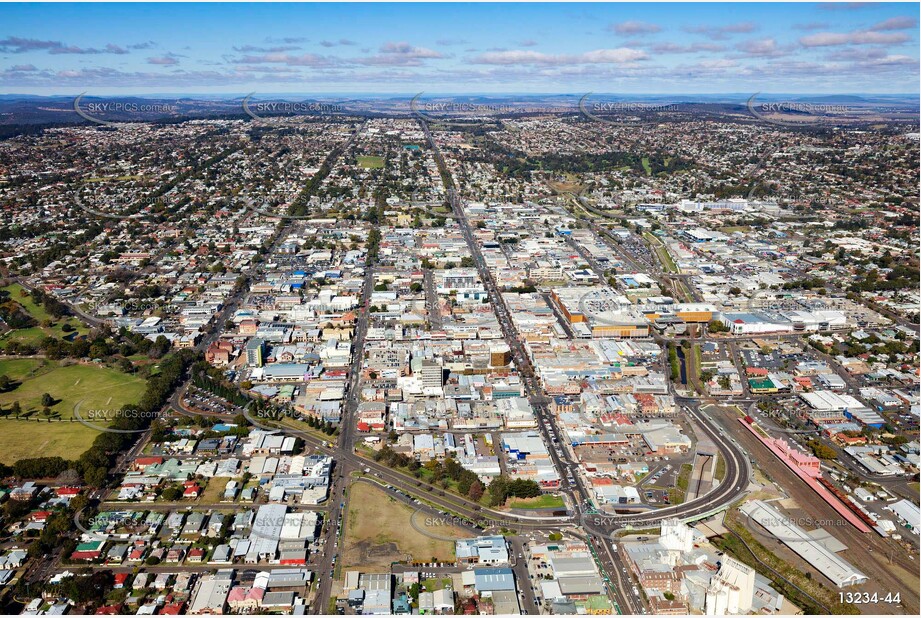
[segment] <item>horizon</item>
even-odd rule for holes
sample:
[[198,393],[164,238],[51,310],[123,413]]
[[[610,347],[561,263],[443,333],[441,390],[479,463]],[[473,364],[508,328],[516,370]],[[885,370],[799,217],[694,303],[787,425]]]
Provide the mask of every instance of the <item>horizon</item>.
[[921,93],[903,92],[808,92],[709,92],[687,93],[645,92],[604,92],[600,91],[584,92],[517,92],[513,91],[501,92],[411,92],[274,92],[227,92],[217,93],[195,92],[153,92],[149,93],[127,92],[85,92],[40,94],[30,93],[0,92],[0,97],[68,98],[81,96],[85,98],[104,97],[127,97],[150,98],[162,97],[203,98],[230,98],[251,96],[272,97],[306,97],[313,96],[332,97],[336,96],[392,98],[413,97],[425,94],[424,98],[447,97],[570,97],[575,98],[588,95],[599,97],[707,97],[751,97],[756,94],[759,98],[769,99],[781,97],[870,97],[891,98],[918,97],[921,102]]

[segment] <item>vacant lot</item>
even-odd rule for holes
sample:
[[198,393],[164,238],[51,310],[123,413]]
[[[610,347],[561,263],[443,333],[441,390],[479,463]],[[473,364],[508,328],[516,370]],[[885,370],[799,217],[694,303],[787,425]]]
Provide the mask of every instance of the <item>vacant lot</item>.
[[207,485],[200,495],[198,502],[202,504],[215,504],[221,502],[227,483],[232,479],[229,477],[214,477],[207,480]]
[[534,498],[527,498],[523,499],[513,498],[509,500],[508,506],[513,509],[534,509],[557,508],[561,508],[565,506],[562,497],[548,494],[545,494]]
[[[137,402],[146,388],[143,379],[112,369],[89,365],[77,365],[63,366],[58,363],[34,359],[13,359],[0,361],[0,375],[5,374],[15,381],[14,388],[0,394],[0,407],[8,411],[18,400],[24,418],[16,419],[11,416],[0,417],[0,462],[11,463],[25,457],[58,456],[75,460],[90,446],[98,431],[70,419],[74,417],[74,408],[79,404],[80,416],[100,425],[107,424],[102,415],[111,415],[124,405]],[[64,420],[51,422],[44,416],[41,400],[44,393],[48,393],[54,401],[50,408],[52,418]]]
[[372,567],[389,568],[391,562],[400,560],[437,561],[454,561],[454,542],[428,536],[419,532],[416,528],[430,532],[434,536],[447,538],[466,538],[473,536],[462,529],[448,525],[439,525],[429,517],[420,513],[413,518],[415,510],[391,497],[382,490],[367,483],[357,482],[351,485],[349,491],[347,518],[343,523],[345,527],[343,545],[343,568],[358,567],[368,570]]

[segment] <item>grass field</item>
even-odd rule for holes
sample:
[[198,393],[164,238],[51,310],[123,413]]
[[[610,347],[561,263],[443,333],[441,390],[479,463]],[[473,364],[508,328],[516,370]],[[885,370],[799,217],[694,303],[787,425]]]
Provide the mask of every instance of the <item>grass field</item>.
[[14,381],[22,381],[32,374],[41,370],[42,366],[51,363],[42,359],[24,358],[22,359],[12,359],[0,360],[0,375],[6,375]]
[[726,463],[724,457],[718,456],[715,470],[714,475],[714,480],[721,481],[725,477],[726,471]]
[[36,304],[32,299],[30,295],[22,295],[23,288],[19,283],[0,288],[9,293],[11,299],[17,302],[34,318],[39,321],[46,319],[50,319],[50,316],[41,305]]
[[509,500],[508,507],[515,509],[534,509],[557,508],[563,508],[565,503],[562,497],[549,494],[544,494],[535,498],[519,499],[514,498]]
[[[6,341],[14,339],[23,343],[38,344],[44,337],[51,336],[57,338],[64,338],[75,333],[82,335],[86,334],[89,330],[79,319],[72,317],[61,319],[55,319],[40,305],[35,303],[30,295],[20,295],[24,288],[19,284],[13,284],[0,289],[9,293],[11,299],[20,304],[26,312],[40,324],[30,328],[10,331],[0,339],[0,347]],[[70,325],[74,330],[69,333],[64,332],[62,327],[66,324]],[[52,325],[45,327],[40,325],[44,320],[49,320]]]
[[66,459],[76,459],[86,451],[99,432],[77,422],[36,422],[7,418],[0,418],[0,462],[10,465],[21,459],[59,456]]
[[652,170],[651,169],[650,162],[648,157],[643,157],[641,161],[642,167],[643,165],[644,170],[647,175],[651,175]]
[[360,167],[367,169],[380,169],[384,167],[384,158],[377,156],[357,156],[357,162]]
[[368,571],[370,567],[389,568],[392,561],[407,560],[430,561],[434,558],[438,561],[454,561],[454,545],[452,541],[438,539],[422,534],[413,527],[413,523],[422,530],[428,530],[439,537],[450,538],[470,538],[470,534],[459,528],[449,525],[440,525],[421,514],[413,517],[414,509],[392,498],[382,490],[361,481],[350,485],[343,544],[343,568],[358,567]]
[[8,410],[14,401],[19,402],[23,415],[43,421],[41,400],[43,393],[48,393],[56,402],[51,408],[54,418],[65,418],[65,422],[37,422],[6,416],[0,420],[0,462],[11,463],[25,457],[46,456],[58,456],[75,459],[89,447],[98,432],[78,422],[67,422],[74,414],[74,408],[79,403],[81,416],[99,424],[106,424],[98,415],[112,413],[124,405],[138,401],[146,388],[144,379],[104,367],[85,365],[62,366],[58,363],[32,359],[0,360],[0,374],[5,374],[19,383],[11,390],[0,394],[0,406]]

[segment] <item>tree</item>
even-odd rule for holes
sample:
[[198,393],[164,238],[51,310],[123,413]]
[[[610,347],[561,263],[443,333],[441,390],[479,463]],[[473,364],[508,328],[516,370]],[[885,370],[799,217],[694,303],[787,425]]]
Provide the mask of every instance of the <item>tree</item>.
[[107,478],[107,468],[100,466],[89,469],[84,475],[85,482],[90,486],[98,488],[104,486]]
[[479,502],[484,492],[483,484],[478,480],[471,483],[468,493],[468,497],[475,502]]
[[7,375],[3,374],[4,375],[0,375],[0,392],[8,391],[12,383],[11,379]]
[[163,500],[172,502],[181,499],[183,492],[179,487],[175,485],[171,485],[163,490],[161,493]]
[[41,405],[46,408],[54,405],[54,400],[51,395],[47,393],[43,393],[41,397]]
[[828,460],[835,460],[838,456],[836,450],[824,444],[818,440],[810,440],[807,444],[816,456],[821,459]]

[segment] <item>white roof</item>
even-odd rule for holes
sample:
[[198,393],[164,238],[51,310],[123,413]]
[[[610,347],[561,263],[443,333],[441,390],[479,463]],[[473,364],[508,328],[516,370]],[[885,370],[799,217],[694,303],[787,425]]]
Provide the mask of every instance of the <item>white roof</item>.
[[775,508],[759,500],[744,503],[740,509],[794,551],[801,557],[839,587],[854,585],[865,582],[868,577],[827,549],[814,538]]

